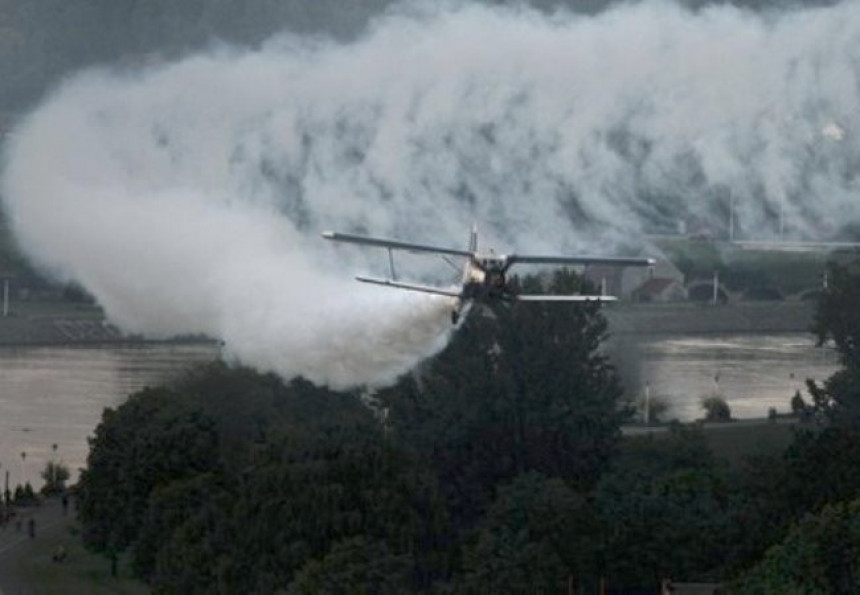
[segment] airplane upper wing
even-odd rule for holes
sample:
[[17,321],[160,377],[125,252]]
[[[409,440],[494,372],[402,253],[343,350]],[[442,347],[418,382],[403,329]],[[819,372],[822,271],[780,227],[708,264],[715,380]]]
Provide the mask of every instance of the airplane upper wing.
[[524,255],[513,254],[506,257],[506,261],[511,264],[519,263],[542,264],[601,265],[636,266],[654,266],[657,260],[650,258],[601,257],[583,256],[546,256]]
[[423,285],[412,283],[407,283],[384,279],[361,276],[355,276],[356,280],[367,283],[427,293],[452,297],[460,297],[460,292],[456,290]]
[[331,231],[325,231],[320,234],[323,238],[336,241],[347,242],[370,246],[414,252],[424,252],[468,257],[472,256],[472,252],[464,250],[437,247],[394,240],[349,234]]
[[517,295],[513,297],[516,301],[537,302],[615,302],[618,298],[614,296],[586,295]]

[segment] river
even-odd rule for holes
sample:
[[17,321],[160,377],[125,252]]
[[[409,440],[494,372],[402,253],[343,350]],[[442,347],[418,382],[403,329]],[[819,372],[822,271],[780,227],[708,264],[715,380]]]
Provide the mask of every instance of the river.
[[[168,380],[191,366],[218,358],[219,347],[209,344],[148,344],[94,347],[48,347],[0,348],[0,479],[8,470],[11,487],[25,479],[38,489],[43,483],[39,475],[48,460],[63,461],[76,479],[87,458],[87,437],[92,435],[104,408],[117,406],[133,391]],[[664,398],[670,405],[669,417],[689,421],[702,416],[701,396],[718,391],[726,398],[736,418],[763,417],[771,406],[786,412],[795,390],[803,387],[804,378],[826,379],[838,366],[833,350],[816,348],[809,334],[734,335],[634,337],[612,348],[629,396],[643,395],[646,383],[652,396]]]
[[634,399],[643,399],[647,390],[652,398],[660,398],[670,406],[665,418],[689,421],[703,417],[702,398],[716,394],[722,396],[730,407],[733,416],[739,419],[765,417],[771,407],[782,413],[790,412],[790,399],[798,389],[808,402],[805,379],[824,380],[838,369],[838,356],[831,347],[817,347],[810,333],[771,333],[767,334],[729,334],[626,337],[615,343],[610,351],[623,379],[627,394]]
[[130,394],[148,385],[156,385],[173,377],[195,364],[211,361],[218,357],[218,347],[213,344],[142,344],[132,345],[93,347],[46,347],[0,348],[0,473],[4,482],[7,471],[11,487],[17,485],[23,478],[38,489],[43,483],[40,474],[48,460],[61,461],[68,466],[74,479],[85,464],[88,448],[87,440],[100,420],[104,408],[117,406]]

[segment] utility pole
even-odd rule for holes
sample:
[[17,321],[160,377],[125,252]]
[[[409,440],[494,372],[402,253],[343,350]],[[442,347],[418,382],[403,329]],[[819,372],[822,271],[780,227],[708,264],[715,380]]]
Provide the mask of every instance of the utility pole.
[[729,225],[729,241],[732,242],[734,241],[734,195],[730,191],[730,202]]
[[57,482],[56,484],[57,477],[57,470],[56,455],[58,446],[55,442],[52,446],[53,456],[52,454],[51,471],[51,489],[57,489]]
[[782,240],[784,233],[784,201],[782,200],[780,201],[779,220],[779,239]]
[[650,422],[650,383],[646,382],[644,392],[645,399],[644,418],[644,422],[647,426]]

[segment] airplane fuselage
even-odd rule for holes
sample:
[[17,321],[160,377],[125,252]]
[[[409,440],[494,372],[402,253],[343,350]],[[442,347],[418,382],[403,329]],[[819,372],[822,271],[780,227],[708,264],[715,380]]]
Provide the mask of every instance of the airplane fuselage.
[[505,258],[492,255],[482,255],[476,254],[468,259],[465,264],[462,280],[462,288],[451,319],[456,322],[461,312],[468,302],[476,301],[485,303],[502,299],[510,293],[507,286],[506,271],[508,267]]

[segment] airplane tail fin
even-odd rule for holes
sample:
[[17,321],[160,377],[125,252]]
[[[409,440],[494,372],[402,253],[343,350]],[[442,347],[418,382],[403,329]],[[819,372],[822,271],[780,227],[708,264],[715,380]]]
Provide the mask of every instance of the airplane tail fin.
[[469,247],[469,251],[473,253],[477,251],[477,224],[473,224],[471,230],[470,234]]

